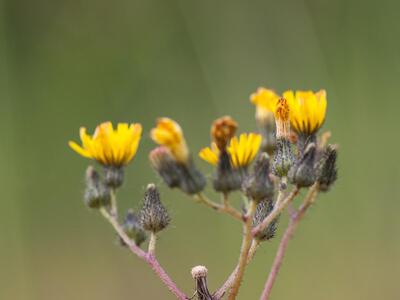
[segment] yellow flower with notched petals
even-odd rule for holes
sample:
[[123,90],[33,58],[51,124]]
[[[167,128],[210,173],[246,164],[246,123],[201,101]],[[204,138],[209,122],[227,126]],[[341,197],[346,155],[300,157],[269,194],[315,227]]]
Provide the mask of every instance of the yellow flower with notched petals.
[[184,163],[188,162],[189,155],[189,151],[181,128],[178,123],[171,119],[167,118],[158,118],[156,127],[151,130],[151,137],[157,144],[166,146],[170,151],[173,157],[178,161]]
[[199,157],[211,164],[213,165],[217,165],[218,164],[219,156],[220,152],[216,144],[216,143],[213,142],[210,147],[203,148],[199,153]]
[[[239,138],[235,136],[230,141],[227,151],[230,157],[233,168],[246,167],[253,161],[259,150],[262,140],[261,135],[252,133],[247,134],[243,133],[245,134],[241,134]],[[204,148],[200,151],[199,156],[204,160],[208,162],[213,165],[217,165],[219,157],[220,152],[217,146],[213,143],[210,148]]]
[[298,91],[294,92],[290,90],[284,93],[283,97],[287,99],[290,109],[290,119],[292,127],[297,133],[302,133],[308,135],[315,133],[322,125],[325,119],[326,109],[327,105],[326,92],[325,90],[321,90],[315,93],[311,91]]
[[136,154],[141,136],[142,131],[142,127],[139,123],[134,124],[118,123],[117,128],[114,130],[111,122],[104,122],[96,127],[95,133],[91,136],[86,133],[86,128],[82,127],[80,129],[80,136],[82,143],[82,147],[73,141],[69,141],[69,146],[76,152],[82,156],[88,158],[93,159],[106,166],[114,166],[119,167],[128,164]]

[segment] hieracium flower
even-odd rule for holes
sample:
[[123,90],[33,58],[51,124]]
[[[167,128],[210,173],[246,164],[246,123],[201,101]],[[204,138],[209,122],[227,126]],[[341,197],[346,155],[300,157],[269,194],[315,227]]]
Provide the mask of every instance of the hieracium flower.
[[178,123],[171,119],[167,118],[159,118],[157,121],[156,127],[151,130],[151,137],[157,144],[166,146],[170,151],[175,160],[181,163],[187,163],[189,156],[189,151],[181,128]]
[[206,182],[204,177],[196,168],[190,156],[189,150],[181,128],[178,123],[171,119],[167,118],[161,118],[157,120],[156,127],[151,130],[151,138],[160,146],[152,150],[149,155],[149,159],[152,166],[163,179],[166,184],[171,188],[178,187],[186,193],[191,194],[199,193],[205,186]]
[[250,96],[250,100],[256,107],[256,118],[257,124],[261,133],[263,137],[262,149],[270,154],[272,154],[276,146],[275,127],[274,114],[279,97],[273,90],[260,87],[257,91]]
[[315,93],[311,91],[298,91],[294,92],[290,90],[283,93],[283,97],[287,99],[290,109],[290,118],[291,126],[298,136],[298,144],[300,152],[304,150],[308,142],[315,142],[315,134],[323,124],[325,119],[327,104],[326,90],[321,90]]
[[82,142],[82,146],[72,141],[69,142],[69,146],[77,153],[84,157],[95,160],[105,167],[106,171],[106,181],[107,185],[115,187],[119,186],[122,182],[123,176],[123,171],[122,167],[128,164],[134,157],[137,151],[142,131],[142,126],[139,124],[118,123],[117,127],[115,130],[111,122],[104,122],[96,127],[94,134],[92,136],[88,135],[85,127],[80,127],[80,138]]
[[240,189],[244,178],[247,172],[247,168],[257,155],[261,144],[261,135],[250,133],[248,134],[242,133],[239,138],[234,135],[237,128],[236,122],[229,117],[224,117],[214,121],[211,130],[211,137],[213,141],[210,147],[203,148],[198,155],[204,160],[217,167],[213,180],[215,190],[226,193],[235,190]]

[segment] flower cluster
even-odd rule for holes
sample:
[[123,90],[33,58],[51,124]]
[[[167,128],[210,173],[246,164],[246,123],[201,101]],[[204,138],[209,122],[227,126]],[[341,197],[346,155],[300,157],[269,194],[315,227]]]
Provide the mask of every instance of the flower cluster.
[[[278,228],[278,220],[282,211],[293,199],[301,188],[309,189],[309,193],[300,209],[293,214],[292,223],[298,222],[305,211],[313,202],[318,192],[327,192],[337,178],[337,145],[327,145],[329,133],[320,134],[320,130],[325,121],[327,105],[327,95],[325,89],[317,92],[307,91],[285,91],[280,95],[271,89],[260,88],[250,96],[250,102],[255,105],[258,131],[252,132],[239,132],[239,123],[229,116],[218,117],[211,125],[209,146],[200,149],[198,156],[212,167],[211,181],[213,189],[221,195],[221,203],[210,200],[204,193],[207,181],[205,176],[196,165],[182,128],[176,121],[165,117],[157,119],[154,128],[150,130],[150,136],[156,145],[148,156],[150,164],[167,187],[177,189],[219,212],[223,212],[243,222],[243,241],[240,259],[230,282],[226,285],[225,290],[217,291],[212,297],[207,286],[207,269],[201,266],[193,269],[194,278],[199,299],[220,299],[229,287],[230,291],[229,299],[235,299],[246,266],[260,242],[272,239]],[[83,126],[80,130],[81,145],[70,140],[69,145],[75,152],[84,157],[95,160],[103,169],[103,174],[90,165],[86,172],[86,184],[84,202],[88,207],[99,210],[116,229],[122,245],[127,246],[136,254],[147,261],[156,272],[160,267],[154,259],[157,234],[168,226],[171,220],[167,210],[161,201],[160,193],[154,184],[148,184],[141,209],[136,212],[129,209],[123,222],[119,225],[116,192],[124,182],[124,170],[137,154],[143,127],[137,123],[119,123],[115,128],[110,121],[97,126],[93,135],[89,135]],[[236,208],[229,202],[228,196],[234,192],[240,192],[245,200],[240,210]],[[161,277],[178,299],[187,299],[166,276],[165,271],[160,270]],[[149,237],[148,253],[144,253],[140,246]],[[293,192],[288,195],[284,193],[290,183],[293,187]]]

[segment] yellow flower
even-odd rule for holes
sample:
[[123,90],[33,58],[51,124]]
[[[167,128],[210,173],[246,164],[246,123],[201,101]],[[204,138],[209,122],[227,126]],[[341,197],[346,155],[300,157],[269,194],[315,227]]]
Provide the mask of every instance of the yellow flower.
[[289,138],[290,134],[290,109],[288,104],[286,98],[280,98],[278,101],[275,112],[274,112],[276,124],[276,137],[279,138]]
[[86,128],[82,127],[80,129],[80,136],[82,143],[82,147],[73,141],[69,141],[69,146],[76,152],[82,156],[87,158],[94,159],[103,165],[108,166],[114,166],[119,167],[128,164],[136,154],[141,136],[142,131],[142,127],[139,123],[134,124],[118,123],[117,128],[114,130],[111,122],[104,122],[96,127],[95,133],[91,136],[86,133]]
[[[239,138],[235,136],[230,141],[227,151],[230,157],[233,168],[246,167],[252,162],[257,154],[261,144],[262,140],[261,135],[252,133],[247,134],[243,133],[245,134],[241,134]],[[204,148],[200,151],[199,156],[204,160],[208,162],[213,165],[217,165],[219,157],[220,152],[218,148],[214,142],[211,147]]]
[[151,137],[157,144],[166,146],[168,148],[175,159],[180,162],[185,163],[188,161],[189,155],[189,151],[181,128],[178,123],[171,119],[167,118],[161,118],[157,120],[157,126],[151,130]]
[[213,165],[217,165],[218,164],[219,156],[220,152],[216,144],[216,143],[213,142],[210,147],[203,148],[199,153],[199,157],[205,161]]
[[256,105],[256,119],[261,125],[269,120],[270,120],[272,115],[276,108],[279,97],[273,90],[260,87],[255,93],[251,94],[250,98],[250,102]]
[[315,93],[311,91],[298,91],[294,92],[290,90],[284,93],[283,97],[287,99],[290,109],[290,118],[291,124],[294,130],[298,133],[302,133],[308,135],[315,133],[322,125],[325,119],[326,109],[327,105],[326,92],[325,90],[321,90]]
[[279,94],[278,96],[273,90],[261,87],[260,86],[255,93],[251,94],[250,99],[250,101],[258,107],[260,107],[271,112],[274,112],[276,107],[277,102],[279,98]]

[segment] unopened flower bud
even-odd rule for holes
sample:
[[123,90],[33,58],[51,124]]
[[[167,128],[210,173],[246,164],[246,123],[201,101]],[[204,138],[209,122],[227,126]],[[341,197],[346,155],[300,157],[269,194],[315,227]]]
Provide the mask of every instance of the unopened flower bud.
[[299,160],[295,163],[288,173],[288,177],[291,183],[295,184],[299,187],[308,187],[312,185],[315,181],[315,167],[316,149],[316,145],[313,143],[307,145],[307,147],[304,152],[300,154],[301,156]]
[[154,184],[149,184],[145,193],[143,206],[140,212],[140,222],[144,229],[152,232],[156,233],[162,230],[170,224],[170,218],[166,209],[161,202],[159,192]]
[[217,168],[213,180],[213,186],[216,191],[226,193],[240,189],[242,185],[243,179],[246,173],[246,169],[242,168],[233,168],[231,164],[230,155],[225,151],[220,152]]
[[124,178],[124,171],[123,167],[107,166],[105,168],[105,181],[106,185],[112,188],[117,188],[121,186],[123,182]]
[[274,156],[273,161],[272,170],[275,175],[279,177],[285,177],[287,174],[292,165],[294,160],[291,145],[288,139],[284,138],[278,138],[277,141],[277,147]]
[[150,152],[149,159],[152,166],[162,178],[167,185],[171,188],[177,187],[188,194],[195,194],[203,190],[206,184],[206,180],[203,174],[198,171],[190,158],[186,162],[185,164],[179,162],[174,159],[169,150],[169,149],[163,146],[159,146]]
[[[255,214],[253,218],[253,227],[256,227],[258,225],[270,214],[274,207],[271,199],[263,199],[265,200],[259,202],[257,206]],[[258,233],[255,237],[256,239],[260,241],[264,241],[272,239],[275,235],[277,227],[277,225],[279,217],[277,217],[263,230]]]
[[130,238],[134,241],[137,246],[140,246],[146,239],[147,238],[146,233],[143,228],[137,215],[132,211],[134,210],[128,210],[123,224],[123,228],[125,232],[128,236]]
[[242,188],[246,195],[253,200],[258,202],[266,198],[272,199],[274,192],[274,185],[270,178],[269,157],[267,153],[262,153],[256,161],[254,167],[253,171],[245,180],[243,184]]
[[317,180],[320,186],[320,191],[328,191],[331,185],[336,181],[337,177],[337,169],[336,165],[337,155],[337,145],[328,145],[325,149],[316,167],[316,172]]
[[230,140],[235,134],[238,127],[238,124],[229,116],[224,116],[214,121],[212,126],[211,129],[211,136],[213,140],[217,146],[220,151],[224,151],[226,148]]
[[110,202],[110,196],[109,189],[105,186],[101,180],[100,176],[96,170],[91,166],[89,166],[86,171],[86,186],[84,196],[84,201],[87,206],[91,208],[99,208],[108,205]]
[[207,282],[207,275],[208,271],[206,267],[204,266],[197,266],[193,268],[192,267],[191,273],[193,278],[196,282],[196,295],[198,300],[213,300],[213,298],[208,289]]

